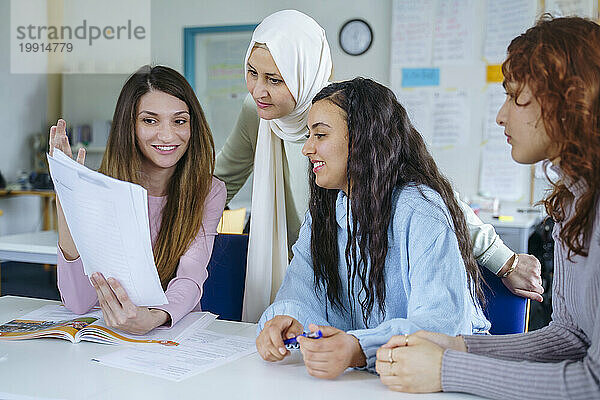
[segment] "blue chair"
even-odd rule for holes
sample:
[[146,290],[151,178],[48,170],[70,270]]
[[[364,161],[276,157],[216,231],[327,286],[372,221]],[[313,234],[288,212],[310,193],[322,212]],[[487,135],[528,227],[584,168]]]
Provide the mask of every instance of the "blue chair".
[[215,239],[211,258],[208,267],[208,277],[204,284],[201,304],[202,310],[211,312],[219,315],[219,319],[237,321],[241,321],[245,282],[248,241],[248,234],[218,234]]
[[494,335],[520,333],[527,332],[529,319],[530,300],[512,294],[506,287],[501,280],[485,268],[481,268],[484,278],[490,287],[490,289],[484,285],[484,292],[487,302],[484,312],[491,323],[490,333]]

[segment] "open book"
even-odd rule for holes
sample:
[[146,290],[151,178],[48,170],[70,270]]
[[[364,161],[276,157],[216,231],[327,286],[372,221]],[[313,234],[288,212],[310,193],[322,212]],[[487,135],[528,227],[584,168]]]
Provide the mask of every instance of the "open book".
[[107,327],[103,322],[101,309],[94,309],[89,313],[81,315],[73,314],[61,305],[47,305],[10,322],[0,325],[0,340],[19,340],[41,338],[56,338],[65,339],[75,343],[82,341],[88,341],[106,344],[158,344],[170,346],[179,346],[178,340],[192,331],[205,328],[216,319],[216,315],[206,312],[191,312],[183,318],[173,327],[169,329],[161,329],[157,328],[145,335],[132,335]]

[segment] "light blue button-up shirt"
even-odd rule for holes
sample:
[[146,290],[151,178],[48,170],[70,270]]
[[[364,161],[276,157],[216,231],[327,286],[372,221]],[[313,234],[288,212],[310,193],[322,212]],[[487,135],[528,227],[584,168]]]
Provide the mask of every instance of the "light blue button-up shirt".
[[[388,249],[385,266],[386,297],[385,302],[385,317],[381,313],[376,302],[365,326],[359,301],[349,302],[345,249],[348,238],[346,205],[347,197],[341,190],[337,198],[336,207],[337,231],[342,300],[345,311],[329,303],[324,288],[318,287],[315,292],[313,267],[310,248],[312,220],[308,212],[301,228],[298,241],[292,247],[294,255],[275,300],[265,311],[259,321],[259,333],[267,321],[278,315],[288,315],[298,320],[306,329],[310,323],[333,326],[357,337],[367,360],[367,368],[374,369],[377,349],[395,335],[411,333],[421,329],[453,335],[479,333],[489,330],[490,324],[484,316],[478,303],[474,300],[468,287],[467,276],[450,215],[440,195],[429,187],[412,185],[394,192],[392,216],[388,229]],[[357,276],[353,289],[354,296],[358,298],[360,290],[360,281]],[[353,307],[352,317],[349,311]]]

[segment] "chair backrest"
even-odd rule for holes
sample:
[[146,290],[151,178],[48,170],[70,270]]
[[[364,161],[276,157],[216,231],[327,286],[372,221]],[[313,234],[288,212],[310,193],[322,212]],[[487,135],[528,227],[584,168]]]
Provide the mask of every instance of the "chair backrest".
[[201,304],[202,310],[209,311],[219,315],[220,319],[236,321],[241,321],[245,282],[248,241],[248,235],[232,234],[218,234],[215,239],[211,258],[208,267],[208,277],[204,284]]
[[246,208],[241,208],[233,210],[224,210],[223,214],[217,227],[217,232],[227,234],[241,234],[243,233],[246,216]]
[[529,300],[512,294],[506,287],[501,280],[485,268],[481,268],[484,278],[490,287],[490,289],[484,285],[484,293],[487,300],[487,304],[484,311],[491,324],[490,332],[494,335],[520,333],[527,332],[527,328],[529,316]]

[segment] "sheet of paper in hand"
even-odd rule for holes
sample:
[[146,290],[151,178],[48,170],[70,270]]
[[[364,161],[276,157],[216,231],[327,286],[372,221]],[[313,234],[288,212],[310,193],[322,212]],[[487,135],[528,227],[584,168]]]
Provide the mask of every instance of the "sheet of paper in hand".
[[156,306],[166,304],[167,299],[160,282],[153,256],[149,226],[147,191],[141,186],[109,177],[85,167],[55,148],[52,156],[47,155],[50,171],[56,192],[61,204],[70,232],[83,263],[85,274],[89,277],[95,272],[100,272],[107,278],[112,277],[118,280],[124,288],[132,302],[139,306]]

